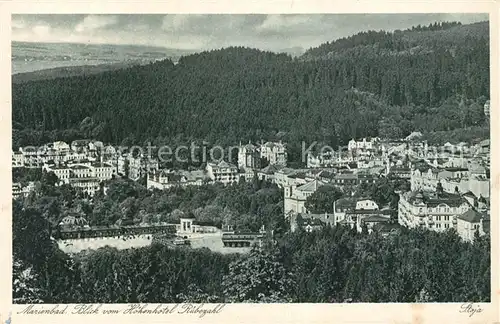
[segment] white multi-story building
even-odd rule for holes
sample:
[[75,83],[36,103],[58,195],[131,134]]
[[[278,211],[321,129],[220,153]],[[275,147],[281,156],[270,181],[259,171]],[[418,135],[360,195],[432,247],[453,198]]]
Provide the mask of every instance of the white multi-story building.
[[92,167],[87,165],[81,164],[75,164],[68,166],[71,175],[70,178],[89,178],[94,177],[94,171]]
[[469,209],[469,210],[462,214],[457,217],[457,225],[456,229],[458,234],[464,241],[473,242],[476,231],[481,236],[487,234],[489,223],[489,219],[488,215],[473,209]]
[[92,196],[98,191],[100,187],[100,183],[99,179],[95,178],[70,178],[69,180],[69,184],[73,187],[77,188],[86,193],[90,196]]
[[[297,179],[296,178],[292,178],[292,176],[304,170],[300,170],[288,168],[283,168],[280,170],[275,172],[274,177],[274,183],[278,185],[281,188],[287,187],[292,185],[292,184],[296,183]],[[306,182],[302,183],[303,184]]]
[[60,153],[66,154],[70,152],[71,148],[70,147],[66,142],[62,141],[57,141],[53,143],[52,144],[52,148],[56,151]]
[[91,168],[93,169],[93,176],[97,178],[101,181],[112,179],[114,177],[112,176],[116,174],[116,171],[112,165],[108,163],[99,162],[95,162],[91,164]]
[[380,143],[380,139],[375,137],[376,138],[364,138],[360,141],[356,141],[355,139],[351,139],[348,144],[348,149],[349,151],[360,150],[373,150],[377,149]]
[[238,182],[239,180],[238,172],[238,168],[233,164],[223,161],[222,161],[217,164],[215,163],[207,163],[206,169],[208,177],[215,182],[220,182],[224,184],[228,184]]
[[323,154],[317,154],[309,153],[307,156],[307,168],[316,168],[333,167],[337,165],[341,160],[340,156],[336,156],[333,152],[329,151],[330,152],[326,152]]
[[265,158],[269,163],[269,164],[274,165],[274,164],[279,165],[286,166],[287,160],[287,155],[285,145],[281,142],[266,142],[260,146],[260,154],[261,158]]
[[443,231],[452,228],[456,228],[457,221],[457,217],[473,207],[461,195],[448,193],[438,190],[437,192],[425,191],[411,191],[400,194],[400,199],[398,209],[398,221],[400,225],[410,228],[421,227],[436,231]]
[[99,184],[103,181],[111,179],[115,173],[115,169],[110,164],[104,163],[94,163],[88,162],[88,163],[65,165],[46,164],[41,168],[48,172],[52,172],[59,178],[59,184],[69,184],[86,192],[92,196],[99,188]]
[[425,171],[417,169],[412,170],[410,179],[412,191],[420,190],[435,191],[440,183],[444,191],[450,193],[465,193],[470,191],[478,197],[489,197],[490,193],[490,180],[486,177],[485,169],[480,167],[472,167],[468,168],[448,168],[442,169],[430,168]]
[[158,171],[153,171],[147,174],[147,189],[158,189],[163,190],[171,187],[180,186],[200,186],[208,180],[206,173],[202,170],[188,171],[176,171],[162,170]]
[[25,164],[24,155],[20,152],[12,152],[12,167],[15,168],[20,168],[25,166]]
[[370,199],[366,198],[356,199],[358,198],[341,198],[334,202],[333,201],[334,217],[334,224],[336,224],[345,220],[346,220],[346,214],[355,211],[374,211],[379,210],[378,204],[374,201]]
[[125,175],[128,170],[128,178],[134,180],[138,180],[142,176],[148,173],[159,170],[159,161],[154,159],[140,156],[135,156],[135,157],[131,154],[125,154],[117,158],[116,164],[117,174]]
[[12,186],[12,197],[15,199],[21,196],[25,197],[29,195],[29,193],[33,191],[35,188],[35,183],[33,182],[29,182],[28,185],[24,186],[24,187],[19,183],[13,183]]
[[303,214],[308,212],[305,206],[305,203],[308,197],[312,195],[317,189],[325,184],[324,182],[317,180],[313,180],[305,184],[297,186],[295,184],[284,188],[284,213],[286,218],[292,213],[298,213]]

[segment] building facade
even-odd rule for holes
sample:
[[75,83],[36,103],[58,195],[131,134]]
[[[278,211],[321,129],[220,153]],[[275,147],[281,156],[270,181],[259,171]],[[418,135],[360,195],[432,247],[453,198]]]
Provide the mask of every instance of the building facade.
[[235,183],[239,181],[238,168],[233,164],[223,161],[217,163],[207,163],[206,171],[208,176],[212,181],[216,182],[220,182],[227,185],[228,184]]
[[410,228],[422,227],[436,231],[443,231],[452,228],[456,228],[457,224],[457,217],[473,207],[460,195],[443,192],[438,190],[437,192],[420,190],[418,191],[411,191],[400,194],[400,200],[398,206],[398,221],[400,225]]
[[308,197],[312,195],[317,189],[326,184],[323,182],[318,180],[314,180],[299,186],[294,185],[290,186],[284,188],[284,213],[287,218],[291,213],[300,214],[304,214],[308,212],[305,206],[305,203]]
[[286,166],[287,160],[287,155],[285,145],[281,141],[276,143],[274,142],[266,142],[260,146],[260,154],[261,158],[266,159],[270,165],[275,165],[273,164],[279,165]]
[[240,144],[238,151],[238,168],[244,171],[259,169],[260,167],[260,155],[259,148],[250,143],[243,145]]

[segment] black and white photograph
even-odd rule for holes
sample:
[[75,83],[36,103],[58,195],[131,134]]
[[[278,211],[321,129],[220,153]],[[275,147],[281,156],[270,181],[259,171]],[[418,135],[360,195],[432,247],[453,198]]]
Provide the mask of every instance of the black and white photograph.
[[494,109],[490,85],[490,20],[489,13],[173,14],[43,14],[11,14],[11,46],[12,304],[21,304],[20,313],[36,314],[35,306],[49,314],[63,311],[66,304],[129,304],[128,313],[167,312],[217,313],[234,303],[303,303],[312,304],[373,303],[458,303],[473,314],[476,303],[491,303],[492,294],[491,249],[490,118]]

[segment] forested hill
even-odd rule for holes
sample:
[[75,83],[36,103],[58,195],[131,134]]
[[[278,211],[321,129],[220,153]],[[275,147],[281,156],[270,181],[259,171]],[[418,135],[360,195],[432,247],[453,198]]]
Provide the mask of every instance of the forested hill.
[[[398,55],[383,55],[375,51],[366,56],[366,42],[379,38],[378,34],[363,34],[367,40],[332,59],[303,59],[315,53],[330,52],[328,45],[323,45],[299,58],[241,47],[235,47],[205,52],[183,57],[175,65],[169,60],[133,68],[90,75],[13,84],[13,146],[28,145],[59,139],[68,141],[80,137],[98,138],[106,142],[115,143],[138,144],[149,141],[159,144],[201,139],[220,144],[231,144],[248,140],[272,139],[277,134],[285,135],[284,141],[292,142],[322,140],[334,145],[345,143],[352,137],[373,136],[404,136],[415,130],[426,132],[441,131],[485,125],[482,106],[489,96],[489,38],[487,24],[446,27],[403,32],[406,45],[426,47],[424,51],[400,50]],[[477,30],[476,37],[461,31],[465,28]],[[450,41],[438,40],[429,44],[429,39],[450,39]]]

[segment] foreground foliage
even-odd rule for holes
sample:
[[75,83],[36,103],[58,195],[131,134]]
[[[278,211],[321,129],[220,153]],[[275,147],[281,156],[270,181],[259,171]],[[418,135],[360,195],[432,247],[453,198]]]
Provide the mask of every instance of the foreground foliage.
[[414,302],[422,301],[437,302],[490,301],[490,240],[486,237],[480,238],[473,244],[463,243],[453,231],[438,233],[421,230],[401,230],[386,238],[376,234],[359,234],[344,227],[326,228],[318,232],[308,233],[301,231],[284,235],[275,242],[268,242],[262,252],[254,251],[248,255],[223,255],[204,249],[171,249],[157,244],[137,249],[118,250],[110,247],[80,253],[72,258],[61,252],[51,239],[48,232],[49,222],[38,209],[22,208],[20,202],[15,202],[13,212],[14,302],[76,303],[191,302]]

